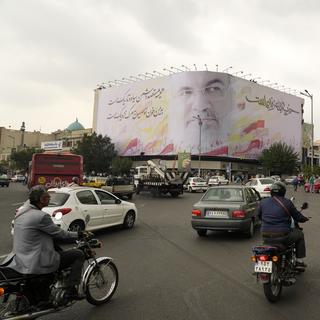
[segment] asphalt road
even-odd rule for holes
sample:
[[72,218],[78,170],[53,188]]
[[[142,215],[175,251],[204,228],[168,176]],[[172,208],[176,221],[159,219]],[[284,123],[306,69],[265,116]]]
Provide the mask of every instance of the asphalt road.
[[[210,233],[204,238],[199,238],[190,226],[191,206],[203,195],[186,193],[177,199],[167,198],[153,198],[147,194],[136,195],[133,200],[139,209],[139,218],[133,230],[125,230],[114,228],[96,232],[96,236],[105,243],[99,254],[113,257],[119,270],[120,280],[118,290],[110,302],[100,307],[93,307],[85,301],[81,301],[69,309],[57,314],[48,316],[42,319],[97,319],[122,319],[197,319],[201,320],[214,319],[282,319],[319,319],[318,298],[320,294],[320,261],[318,253],[318,238],[320,219],[317,213],[320,194],[306,194],[300,189],[296,194],[296,205],[308,200],[309,208],[304,214],[312,216],[312,221],[304,225],[308,255],[308,270],[300,276],[295,286],[284,288],[281,302],[272,305],[265,299],[262,287],[252,274],[253,266],[250,260],[252,246],[261,242],[259,232],[250,240],[237,233]],[[11,247],[10,230],[10,222],[16,203],[21,202],[26,196],[26,190],[21,184],[12,184],[9,189],[0,188],[0,212],[2,218],[0,228],[0,255],[9,251]],[[288,195],[294,194],[290,186]]]

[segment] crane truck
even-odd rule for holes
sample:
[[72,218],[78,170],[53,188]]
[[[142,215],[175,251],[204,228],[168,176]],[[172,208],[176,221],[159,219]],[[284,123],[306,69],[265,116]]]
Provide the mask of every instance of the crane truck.
[[183,194],[183,185],[188,177],[188,172],[179,173],[174,171],[175,170],[170,171],[163,165],[161,164],[161,160],[148,160],[147,165],[143,166],[137,166],[135,169],[136,174],[134,175],[134,179],[136,187],[136,193],[138,194],[142,191],[152,192],[150,193],[155,196],[170,194],[173,197],[177,197],[181,194]]

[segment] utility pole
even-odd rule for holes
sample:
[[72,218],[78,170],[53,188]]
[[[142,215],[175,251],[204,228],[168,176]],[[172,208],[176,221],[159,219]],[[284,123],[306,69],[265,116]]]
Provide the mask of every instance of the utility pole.
[[311,171],[313,174],[313,169],[314,151],[314,132],[313,115],[313,94],[310,94],[305,88],[304,92],[300,92],[300,94],[310,98],[311,100],[311,127],[312,125],[311,132]]
[[200,115],[196,115],[198,116],[194,116],[193,118],[198,120],[199,130],[199,144],[198,148],[199,152],[198,161],[198,175],[200,178],[201,174],[201,139],[202,127],[203,123],[201,118]]

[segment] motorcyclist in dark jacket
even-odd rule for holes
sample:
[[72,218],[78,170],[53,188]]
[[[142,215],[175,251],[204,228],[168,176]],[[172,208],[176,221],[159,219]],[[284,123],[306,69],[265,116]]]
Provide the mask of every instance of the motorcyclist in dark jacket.
[[271,197],[261,200],[259,210],[259,216],[262,222],[261,229],[262,236],[264,240],[275,240],[279,239],[281,242],[286,243],[294,242],[296,246],[297,265],[304,267],[307,265],[302,260],[306,255],[306,250],[304,236],[302,230],[296,227],[292,227],[292,219],[296,222],[300,222],[302,223],[308,221],[309,219],[299,212],[290,199],[285,198],[286,188],[285,184],[279,181],[277,181],[270,187]]

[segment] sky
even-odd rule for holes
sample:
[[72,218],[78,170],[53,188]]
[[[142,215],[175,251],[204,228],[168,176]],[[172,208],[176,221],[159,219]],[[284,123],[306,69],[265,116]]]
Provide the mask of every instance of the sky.
[[[39,130],[46,133],[65,128],[77,118],[86,128],[92,128],[94,89],[101,83],[155,71],[165,73],[163,69],[177,68],[184,69],[183,65],[191,69],[217,71],[225,71],[232,73],[242,71],[258,81],[271,81],[264,84],[274,83],[297,95],[306,89],[313,95],[314,107],[314,138],[320,139],[320,111],[318,107],[320,96],[320,79],[317,73],[320,68],[320,42],[318,38],[320,31],[320,1],[313,0],[156,0],[0,0],[0,126],[19,130],[23,120],[27,131]],[[311,99],[305,97],[304,121],[311,123]]]

